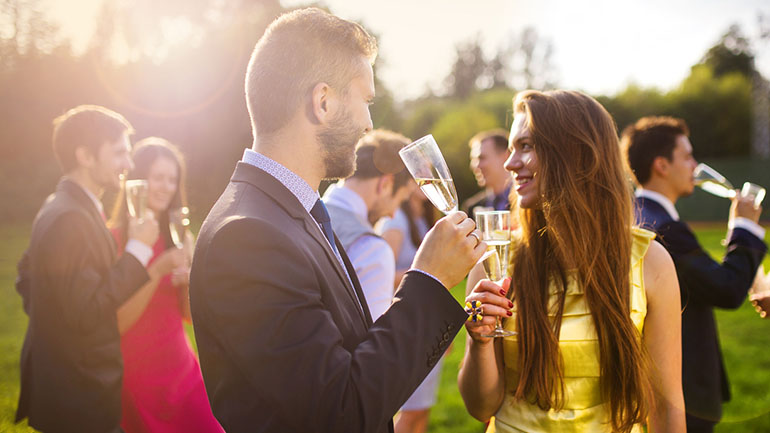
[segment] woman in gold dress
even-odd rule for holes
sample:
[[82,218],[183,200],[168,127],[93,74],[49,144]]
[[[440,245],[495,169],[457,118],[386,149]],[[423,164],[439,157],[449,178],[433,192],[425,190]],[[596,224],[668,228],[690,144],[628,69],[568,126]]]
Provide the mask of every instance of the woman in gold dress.
[[[624,171],[614,121],[600,104],[582,93],[565,91],[542,92],[528,91],[516,95],[510,141],[511,155],[505,166],[513,174],[516,199],[512,201],[514,225],[519,224],[511,246],[510,279],[501,287],[486,279],[479,265],[469,274],[467,299],[481,304],[482,319],[467,323],[468,338],[458,383],[469,413],[483,422],[491,419],[487,432],[595,432],[600,431],[641,432],[641,424],[647,424],[649,432],[685,430],[681,381],[680,304],[676,273],[671,259],[652,233],[633,227],[632,193]],[[496,316],[503,317],[504,328],[517,332],[512,338],[482,338],[493,330]],[[511,289],[512,301],[503,296]]]

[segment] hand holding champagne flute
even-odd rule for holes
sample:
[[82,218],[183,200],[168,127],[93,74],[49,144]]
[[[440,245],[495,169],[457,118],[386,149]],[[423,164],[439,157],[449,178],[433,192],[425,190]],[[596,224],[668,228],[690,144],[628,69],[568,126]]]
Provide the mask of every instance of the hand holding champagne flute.
[[706,164],[700,162],[693,173],[695,185],[712,194],[720,197],[732,199],[738,196],[751,198],[755,209],[759,208],[766,194],[766,190],[759,185],[749,182],[744,183],[738,194],[732,184],[721,174]]
[[124,180],[125,193],[127,204],[127,209],[131,217],[141,220],[144,218],[147,208],[148,181],[141,179]]
[[[511,219],[510,211],[484,211],[476,213],[477,225],[482,234],[482,239],[487,245],[487,250],[480,260],[487,278],[499,285],[503,286],[503,280],[508,276],[510,247],[511,243],[510,223]],[[496,317],[497,323],[493,332],[482,337],[505,337],[515,335],[515,332],[503,329],[500,317]],[[510,287],[506,293],[508,299],[511,300],[513,291]]]

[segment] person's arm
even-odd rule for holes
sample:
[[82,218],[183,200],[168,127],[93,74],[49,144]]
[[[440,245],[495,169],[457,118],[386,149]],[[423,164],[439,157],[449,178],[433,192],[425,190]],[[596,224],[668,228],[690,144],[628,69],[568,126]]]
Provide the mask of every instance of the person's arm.
[[98,265],[104,259],[94,256],[99,253],[93,247],[95,232],[89,217],[78,212],[70,212],[60,216],[47,232],[41,242],[46,247],[40,249],[40,268],[45,270],[47,279],[56,285],[48,295],[60,305],[63,318],[73,326],[86,332],[114,321],[117,308],[150,279],[143,265],[132,254],[123,254],[112,267],[105,270]]
[[752,284],[757,269],[767,249],[765,244],[747,231],[739,228],[734,229],[730,239],[727,251],[721,263],[714,261],[698,242],[693,232],[683,222],[673,221],[660,226],[658,230],[659,238],[673,259],[682,289],[683,306],[691,302],[729,309],[737,308],[743,303]]
[[[384,231],[381,236],[388,244],[393,252],[393,256],[397,258],[399,256],[403,243],[406,239],[402,231],[396,228],[392,228]],[[398,287],[407,269],[396,269],[394,276],[393,286],[394,288]]]
[[673,262],[664,248],[658,242],[652,242],[644,258],[643,267],[644,282],[647,299],[647,312],[644,324],[643,341],[651,360],[651,377],[654,397],[648,417],[648,428],[650,432],[685,432],[685,415],[681,376],[681,313],[678,281]]
[[[481,265],[476,265],[469,274],[466,287],[466,295],[468,299],[477,299],[484,303],[484,317],[480,323],[466,322],[467,335],[465,352],[458,376],[458,387],[468,412],[475,418],[483,422],[487,421],[496,413],[503,401],[505,389],[504,370],[502,347],[502,339],[481,337],[481,334],[488,334],[492,332],[496,323],[494,313],[499,313],[503,318],[507,316],[509,301],[500,294],[501,287],[488,280],[481,280],[485,277]],[[487,304],[491,302],[498,303],[497,307]]]
[[145,311],[157,288],[160,281],[164,276],[183,263],[183,254],[181,250],[174,248],[162,252],[158,258],[149,265],[147,271],[151,279],[145,284],[125,302],[121,304],[117,311],[117,318],[118,328],[121,335],[133,326]]
[[17,265],[17,270],[18,274],[15,283],[16,290],[22,298],[23,304],[23,308],[26,314],[29,315],[30,286],[29,265],[29,251],[25,251],[25,252]]
[[[284,228],[257,219],[234,219],[224,224],[206,244],[198,247],[191,276],[191,299],[196,333],[209,339],[198,339],[201,366],[210,384],[216,377],[223,353],[232,362],[233,374],[247,382],[256,400],[265,402],[290,431],[381,431],[428,373],[459,329],[467,316],[444,285],[457,284],[485,249],[483,244],[474,249],[475,239],[467,237],[466,224],[458,224],[459,217],[450,215],[433,230],[433,243],[423,244],[425,257],[417,256],[413,267],[433,275],[435,279],[416,271],[408,272],[395,296],[394,304],[351,347],[330,312],[330,306],[356,305],[352,300],[336,299],[323,289],[324,281],[332,284],[319,261],[327,259],[309,253],[305,240],[291,236]],[[228,404],[215,393],[210,401],[215,410]],[[349,320],[359,320],[353,310]],[[345,293],[341,286],[335,293]]]

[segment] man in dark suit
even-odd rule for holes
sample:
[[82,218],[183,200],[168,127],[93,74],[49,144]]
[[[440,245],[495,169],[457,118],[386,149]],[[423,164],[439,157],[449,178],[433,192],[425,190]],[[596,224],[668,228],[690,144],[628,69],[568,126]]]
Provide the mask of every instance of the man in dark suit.
[[190,294],[194,327],[204,379],[215,416],[228,432],[392,432],[392,416],[431,370],[468,316],[447,289],[460,282],[487,246],[478,240],[474,223],[459,211],[440,220],[428,235],[394,299],[393,305],[373,324],[353,266],[331,228],[329,216],[317,192],[321,179],[347,177],[354,171],[356,141],[373,127],[368,107],[374,97],[372,63],[376,54],[376,42],[362,27],[311,7],[282,15],[269,26],[253,51],[246,77],[247,102],[254,134],[253,149],[246,149],[229,184],[201,227],[192,267]]
[[29,321],[21,357],[21,387],[16,422],[28,417],[28,425],[45,432],[120,432],[122,361],[116,313],[119,306],[150,278],[145,267],[152,254],[152,247],[158,235],[157,223],[150,214],[143,221],[131,220],[125,254],[118,259],[113,239],[105,224],[100,197],[104,189],[119,189],[119,175],[131,168],[129,136],[132,128],[121,115],[99,106],[81,106],[72,109],[54,121],[53,148],[64,175],[55,192],[48,198],[35,218],[29,247],[18,266],[17,290],[22,297]]
[[764,242],[764,230],[757,223],[762,208],[755,208],[751,198],[735,197],[730,209],[728,247],[722,263],[715,262],[701,246],[689,226],[680,220],[674,205],[679,198],[692,194],[694,187],[693,172],[697,163],[693,157],[688,128],[683,120],[667,117],[645,117],[623,130],[621,142],[637,184],[636,204],[642,226],[654,230],[674,260],[681,288],[682,316],[682,345],[683,387],[689,432],[710,432],[721,417],[721,405],[731,397],[720,349],[713,308],[736,309],[743,303],[767,248]]
[[469,140],[470,154],[470,166],[478,184],[483,190],[466,199],[460,208],[473,218],[476,209],[483,210],[508,210],[510,206],[509,198],[512,182],[511,174],[504,167],[506,161],[510,155],[508,148],[508,132],[503,129],[494,129],[480,132]]

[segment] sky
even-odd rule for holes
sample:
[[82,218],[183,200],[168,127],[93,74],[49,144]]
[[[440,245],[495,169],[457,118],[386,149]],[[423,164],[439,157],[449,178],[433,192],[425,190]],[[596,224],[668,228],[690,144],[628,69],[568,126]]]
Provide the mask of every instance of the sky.
[[[615,94],[630,83],[667,90],[674,87],[689,74],[690,69],[733,23],[740,24],[745,34],[752,37],[758,33],[757,14],[761,11],[770,22],[770,2],[765,0],[456,0],[322,0],[332,12],[344,18],[357,21],[378,36],[380,50],[379,77],[400,101],[420,96],[429,88],[439,92],[454,59],[456,46],[478,36],[486,53],[492,55],[527,26],[535,28],[539,35],[553,43],[552,62],[555,68],[558,87],[585,91],[592,94]],[[76,48],[85,44],[93,30],[95,15],[102,0],[45,0],[49,17],[59,22],[63,34],[71,38]],[[755,44],[757,67],[766,77],[770,77],[770,40],[761,45]],[[284,6],[307,4],[306,0],[282,0]]]

